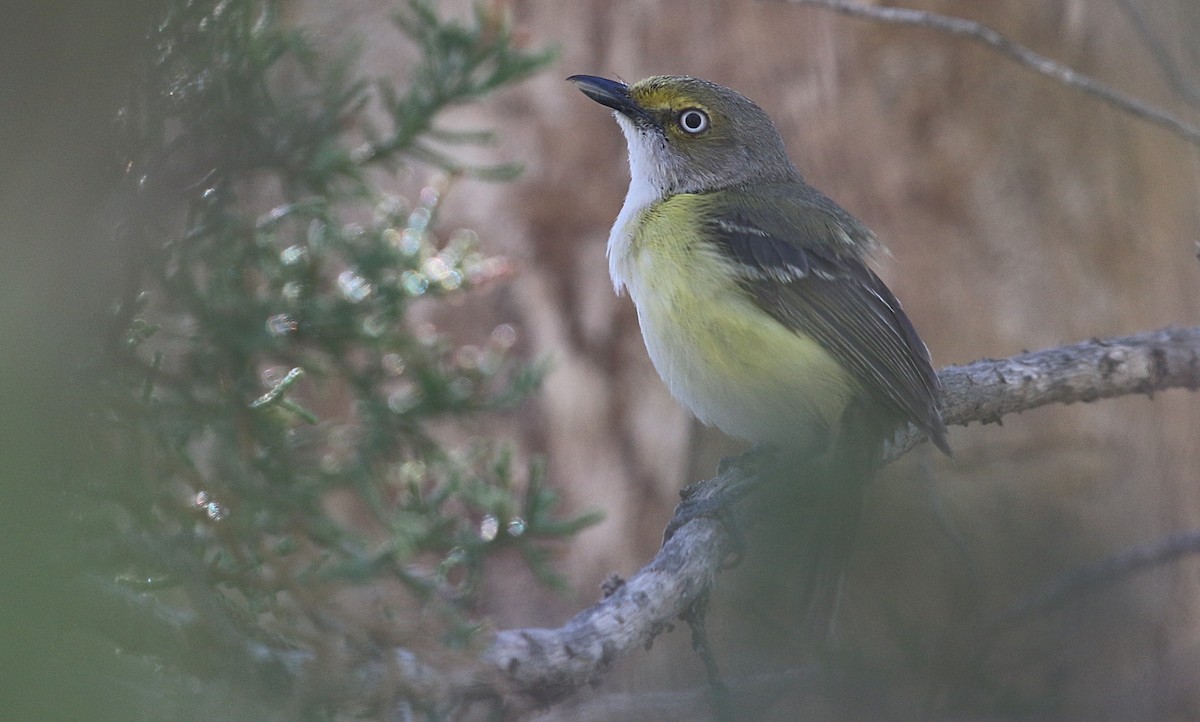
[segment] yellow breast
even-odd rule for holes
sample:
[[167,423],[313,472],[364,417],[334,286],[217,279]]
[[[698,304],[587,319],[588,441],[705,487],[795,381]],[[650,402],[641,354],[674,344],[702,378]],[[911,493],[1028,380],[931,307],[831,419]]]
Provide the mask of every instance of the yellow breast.
[[757,442],[768,441],[787,446],[823,447],[855,389],[851,377],[820,344],[789,329],[761,310],[738,285],[734,268],[700,232],[705,200],[703,195],[681,194],[644,208],[613,234],[624,236],[624,244],[609,244],[614,280],[627,286],[636,306],[643,337],[654,366],[675,397],[705,423],[714,425],[731,435]]

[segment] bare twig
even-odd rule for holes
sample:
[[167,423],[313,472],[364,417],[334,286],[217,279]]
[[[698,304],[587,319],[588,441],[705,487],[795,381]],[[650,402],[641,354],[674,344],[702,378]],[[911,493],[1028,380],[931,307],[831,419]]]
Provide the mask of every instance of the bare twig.
[[1027,596],[1007,611],[993,627],[999,629],[1028,618],[1035,614],[1055,608],[1076,595],[1119,580],[1147,568],[1176,560],[1186,555],[1200,552],[1200,531],[1193,530],[1171,534],[1153,542],[1123,550],[1098,562],[1072,571],[1056,579],[1044,587]]
[[893,24],[927,28],[983,44],[1026,67],[1099,99],[1116,108],[1169,130],[1193,144],[1200,146],[1200,128],[1184,121],[1163,109],[1123,93],[1109,85],[1035,52],[979,22],[916,9],[885,7],[846,0],[783,0],[793,4],[827,9],[848,16],[861,17]]
[[995,640],[1008,631],[1040,614],[1056,609],[1078,596],[1111,585],[1136,573],[1161,565],[1170,563],[1188,555],[1200,553],[1200,529],[1173,533],[1148,543],[1127,548],[1091,564],[1077,568],[1059,576],[1028,594],[991,621],[980,627],[979,635],[972,644],[973,653],[966,666],[972,667],[982,664],[984,659],[996,648]]
[[1130,0],[1116,0],[1117,6],[1123,11],[1162,71],[1167,81],[1177,94],[1195,106],[1200,106],[1200,90],[1182,71],[1170,52],[1152,30],[1141,8]]

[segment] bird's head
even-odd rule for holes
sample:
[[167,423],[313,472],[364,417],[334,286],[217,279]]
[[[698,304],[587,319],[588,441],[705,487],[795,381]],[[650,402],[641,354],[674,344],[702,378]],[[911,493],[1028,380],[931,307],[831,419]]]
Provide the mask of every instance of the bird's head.
[[748,98],[724,86],[688,76],[653,76],[630,85],[596,76],[576,75],[567,78],[591,99],[613,109],[628,143],[632,183],[648,183],[659,197],[708,191],[748,184],[796,179],[800,176],[788,158],[781,137],[766,113]]

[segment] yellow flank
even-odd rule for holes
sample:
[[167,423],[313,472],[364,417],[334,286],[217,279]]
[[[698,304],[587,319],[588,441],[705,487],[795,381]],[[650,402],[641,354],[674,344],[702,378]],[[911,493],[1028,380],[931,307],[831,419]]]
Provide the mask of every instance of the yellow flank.
[[854,381],[841,365],[816,342],[791,330],[758,308],[737,284],[731,264],[722,258],[714,244],[701,238],[698,219],[706,216],[704,195],[680,194],[644,208],[626,227],[628,246],[615,250],[624,257],[612,259],[621,272],[637,308],[644,340],[654,365],[674,395],[700,419],[732,435],[758,442],[771,441],[789,448],[825,445],[854,390]]

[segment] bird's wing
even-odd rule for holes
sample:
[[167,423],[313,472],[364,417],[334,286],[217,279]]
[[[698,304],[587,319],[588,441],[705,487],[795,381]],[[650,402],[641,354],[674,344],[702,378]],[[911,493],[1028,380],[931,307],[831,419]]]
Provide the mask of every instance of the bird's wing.
[[949,454],[940,408],[939,385],[928,351],[893,294],[865,263],[861,255],[869,242],[869,232],[822,195],[818,204],[805,197],[791,201],[807,205],[798,212],[780,215],[787,220],[765,219],[740,204],[716,209],[709,221],[721,252],[739,266],[742,286],[758,306],[788,328],[812,337],[846,367],[869,395],[924,431],[939,448]]

